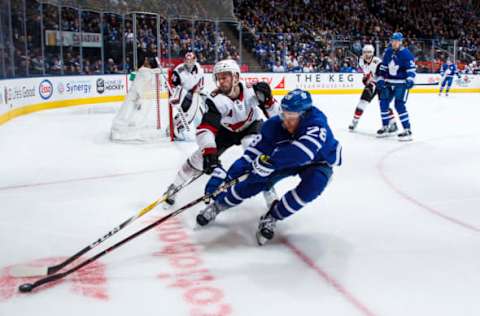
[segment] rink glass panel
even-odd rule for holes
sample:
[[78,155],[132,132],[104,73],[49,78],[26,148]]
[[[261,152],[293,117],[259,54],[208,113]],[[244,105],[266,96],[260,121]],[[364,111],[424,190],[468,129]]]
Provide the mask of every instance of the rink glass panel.
[[[80,61],[81,57],[80,51],[81,39],[80,43],[72,45],[73,44],[66,41],[62,41],[63,73],[66,75],[76,75],[81,74],[81,65]],[[61,31],[80,33],[80,19],[78,10],[74,8],[62,7],[61,10],[62,18]]]
[[216,48],[218,38],[216,37],[217,32],[217,28],[218,24],[213,21],[194,21],[194,29],[192,51],[196,54],[197,60],[200,64],[214,64],[217,59],[217,55]]
[[34,0],[26,0],[26,13],[27,17],[26,19],[27,41],[27,54],[29,62],[28,67],[28,71],[30,76],[36,76],[43,75],[44,71],[44,64],[42,40],[42,20],[41,13],[42,11],[41,4]]
[[43,14],[44,30],[46,33],[44,42],[45,48],[45,62],[46,74],[53,75],[58,75],[62,74],[63,69],[62,64],[62,56],[61,52],[62,48],[58,43],[61,39],[59,35],[58,31],[60,31],[60,8],[56,6],[48,4],[43,4]]
[[[131,65],[127,66],[126,60],[124,58],[124,54],[126,48],[123,41],[126,27],[125,28],[124,18],[122,15],[111,13],[104,13],[103,16],[103,34],[102,32],[104,49],[104,73],[110,74],[123,73],[128,70]],[[98,48],[90,48],[89,50],[102,51]],[[100,24],[98,30],[100,33]]]
[[[0,78],[11,78],[28,76],[118,73],[128,73],[137,67],[138,50],[154,52],[159,56],[164,66],[173,66],[182,60],[186,52],[194,51],[201,63],[213,65],[216,61],[226,58],[232,58],[243,64],[247,64],[250,71],[265,72],[273,71],[275,64],[278,70],[301,72],[346,72],[356,70],[363,45],[372,44],[376,49],[375,55],[381,57],[389,44],[390,39],[371,36],[360,36],[318,31],[314,32],[262,33],[263,29],[252,29],[233,18],[231,4],[227,1],[221,3],[226,7],[219,7],[217,1],[187,1],[177,0],[174,5],[153,1],[151,6],[142,5],[142,1],[119,3],[107,0],[69,1],[5,0],[0,2]],[[438,72],[441,63],[448,58],[453,61],[468,63],[474,60],[473,52],[460,46],[465,40],[448,40],[407,38],[405,44],[416,57],[418,72]],[[66,42],[62,32],[83,32],[99,34],[102,38],[100,45],[72,45]]]
[[[81,46],[80,50],[82,57],[82,64],[81,62],[82,73],[87,75],[96,74],[102,73],[102,65],[104,62],[102,59],[102,49],[99,47],[85,47]],[[101,33],[101,15],[99,12],[89,11],[85,11],[81,10],[81,31],[88,33]],[[108,28],[109,24],[109,20],[104,15],[104,30]],[[105,53],[106,55],[108,45],[104,42],[103,44],[105,48]],[[104,39],[108,36],[104,34],[103,37]]]

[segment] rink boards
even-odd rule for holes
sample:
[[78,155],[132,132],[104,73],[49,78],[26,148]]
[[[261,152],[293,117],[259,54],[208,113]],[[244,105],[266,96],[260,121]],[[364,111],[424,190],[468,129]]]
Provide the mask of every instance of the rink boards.
[[[130,83],[127,75],[102,75],[98,76],[79,76],[45,77],[4,80],[0,81],[0,125],[18,116],[42,110],[81,105],[122,102]],[[261,80],[269,83],[273,90],[273,95],[284,95],[290,90],[297,88],[308,90],[313,94],[360,94],[363,88],[362,74],[353,73],[243,73],[241,80],[250,85]],[[463,92],[470,93],[480,93],[480,75],[462,75],[460,79],[455,77],[451,91],[454,93]],[[438,86],[432,85],[441,79],[440,74],[418,74],[416,82],[423,84],[431,84],[412,89],[412,93],[434,93],[438,92]],[[215,86],[212,75],[206,74],[206,91],[212,90]],[[167,93],[163,92],[161,97],[166,99]]]

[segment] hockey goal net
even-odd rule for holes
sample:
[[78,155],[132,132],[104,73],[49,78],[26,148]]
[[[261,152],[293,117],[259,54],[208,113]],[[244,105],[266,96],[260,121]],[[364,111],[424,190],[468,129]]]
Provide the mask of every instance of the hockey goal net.
[[165,140],[169,140],[173,141],[172,120],[172,109],[168,102],[168,91],[165,80],[166,76],[158,69],[141,68],[137,72],[134,80],[128,82],[128,91],[125,99],[113,121],[111,132],[111,140],[119,142],[155,142]]

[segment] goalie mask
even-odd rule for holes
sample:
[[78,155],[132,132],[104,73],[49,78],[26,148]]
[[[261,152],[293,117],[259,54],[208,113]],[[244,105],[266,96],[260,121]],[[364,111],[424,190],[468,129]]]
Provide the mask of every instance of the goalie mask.
[[190,71],[191,71],[194,66],[196,62],[196,57],[194,53],[192,52],[187,52],[185,56],[184,63]]

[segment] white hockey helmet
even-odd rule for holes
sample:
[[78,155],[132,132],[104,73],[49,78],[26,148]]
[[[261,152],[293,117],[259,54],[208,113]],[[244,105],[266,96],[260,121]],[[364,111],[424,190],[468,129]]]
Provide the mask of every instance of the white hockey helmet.
[[374,49],[373,45],[369,44],[368,44],[364,45],[364,46],[362,50],[363,55],[367,57],[372,57],[374,54]]
[[229,72],[233,74],[231,75],[237,74],[239,78],[241,72],[239,66],[235,60],[231,59],[226,59],[220,61],[216,63],[214,67],[213,74],[215,80],[216,82],[216,75],[220,73],[227,72]]
[[220,61],[216,63],[214,67],[213,74],[214,80],[218,88],[218,85],[217,74],[222,73],[228,72],[232,74],[232,85],[229,92],[223,91],[228,95],[229,95],[233,93],[234,89],[234,87],[238,85],[240,80],[240,72],[241,74],[240,68],[236,61],[232,59],[226,59]]

